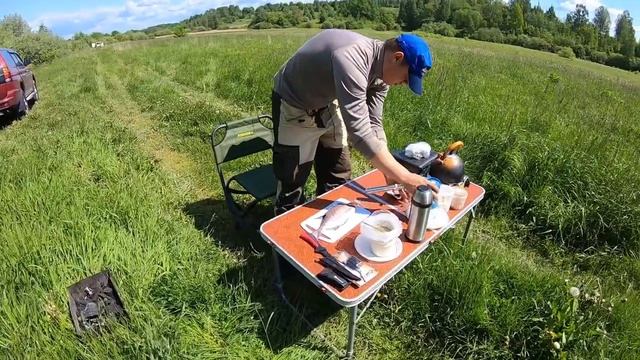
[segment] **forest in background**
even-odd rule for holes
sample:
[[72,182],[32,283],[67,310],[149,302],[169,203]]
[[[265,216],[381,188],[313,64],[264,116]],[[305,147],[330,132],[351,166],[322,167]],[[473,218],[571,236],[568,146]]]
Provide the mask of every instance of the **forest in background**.
[[63,40],[41,25],[37,31],[32,31],[27,22],[17,14],[6,16],[0,23],[0,45],[15,48],[36,64],[46,62],[69,51],[90,46],[92,42],[102,41],[106,43],[148,39],[163,36],[185,36],[189,33],[236,28],[264,29],[297,27],[306,28],[332,28],[355,29],[369,28],[380,31],[398,30],[409,31],[422,31],[443,36],[470,38],[489,42],[509,44],[554,53],[567,58],[579,58],[631,71],[640,71],[640,42],[636,41],[632,15],[626,10],[614,20],[605,6],[598,7],[592,15],[581,3],[562,20],[558,17],[553,6],[547,9],[532,5],[530,0],[512,0],[507,3],[497,0],[344,0],[344,1],[268,4],[255,8],[251,7],[227,6],[211,9],[177,23],[156,25],[143,30],[115,31],[108,33],[78,33],[68,40]]

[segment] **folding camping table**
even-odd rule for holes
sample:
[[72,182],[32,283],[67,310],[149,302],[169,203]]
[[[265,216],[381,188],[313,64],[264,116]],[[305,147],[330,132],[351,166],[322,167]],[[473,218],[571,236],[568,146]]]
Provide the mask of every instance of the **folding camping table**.
[[[262,224],[260,232],[265,241],[272,246],[276,280],[276,289],[283,300],[291,306],[283,291],[283,284],[280,272],[278,256],[283,257],[323,292],[338,304],[349,309],[349,321],[346,357],[351,358],[353,354],[356,325],[381,288],[385,284],[448,230],[456,224],[469,212],[470,215],[462,238],[465,243],[475,214],[475,209],[484,196],[486,190],[472,182],[468,189],[468,196],[464,207],[460,210],[450,210],[448,214],[451,221],[444,227],[434,231],[427,231],[426,240],[420,243],[410,242],[401,234],[403,247],[401,255],[392,261],[381,263],[372,262],[359,255],[354,246],[354,241],[359,233],[359,226],[357,226],[343,238],[332,244],[320,242],[332,255],[342,250],[358,257],[377,271],[377,275],[359,288],[350,286],[341,292],[319,280],[315,277],[324,267],[316,261],[320,258],[311,246],[299,238],[303,230],[300,223],[339,198],[360,201],[362,206],[372,212],[381,209],[389,209],[389,205],[398,207],[401,212],[405,210],[399,208],[398,201],[388,195],[378,196],[386,205],[367,197],[363,192],[363,188],[386,185],[385,178],[379,170],[373,170],[312,200]],[[358,315],[359,305],[369,299]],[[408,225],[404,221],[404,229]]]

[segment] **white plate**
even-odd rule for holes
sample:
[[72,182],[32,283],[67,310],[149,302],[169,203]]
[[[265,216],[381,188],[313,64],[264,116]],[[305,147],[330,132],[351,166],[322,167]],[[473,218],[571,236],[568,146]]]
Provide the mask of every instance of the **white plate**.
[[378,262],[386,262],[394,259],[398,257],[401,253],[403,248],[402,241],[398,238],[392,240],[395,244],[395,249],[394,253],[389,256],[385,257],[381,257],[374,254],[371,249],[371,243],[369,239],[362,235],[358,235],[354,242],[354,246],[358,253],[367,259],[371,261]]
[[[331,230],[325,229],[318,239],[328,243],[334,243],[343,237],[359,224],[371,214],[368,210],[358,206],[355,210],[355,212],[346,222],[346,223],[336,229]],[[347,204],[350,202],[342,197],[333,202],[329,205],[303,221],[300,225],[305,231],[315,237],[316,232],[322,221],[323,216],[330,208],[339,204],[340,203]]]
[[427,229],[432,230],[440,229],[448,224],[450,219],[447,213],[443,208],[439,207],[434,208],[430,209],[429,218],[427,224]]
[[[443,208],[438,206],[430,208],[429,217],[427,223],[427,230],[436,230],[442,228],[448,224],[450,220],[447,212],[445,212]],[[406,212],[407,219],[409,217],[410,207]]]

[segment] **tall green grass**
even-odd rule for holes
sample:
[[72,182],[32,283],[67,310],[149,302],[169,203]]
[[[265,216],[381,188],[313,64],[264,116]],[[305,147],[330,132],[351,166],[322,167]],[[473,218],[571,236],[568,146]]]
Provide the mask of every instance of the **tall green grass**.
[[[632,143],[638,139],[631,135],[638,130],[637,117],[628,104],[638,105],[638,81],[623,72],[607,72],[582,62],[565,62],[550,55],[509,47],[486,46],[482,43],[435,38],[431,39],[436,55],[436,66],[427,79],[427,96],[417,98],[400,89],[392,91],[386,106],[385,117],[391,145],[397,148],[420,137],[441,149],[455,139],[463,139],[468,145],[463,152],[469,174],[489,190],[484,212],[504,217],[521,244],[544,254],[557,251],[545,244],[547,240],[577,250],[606,245],[621,248],[628,252],[636,251],[638,243],[638,209],[634,186],[638,181]],[[271,78],[278,68],[310,35],[287,32],[265,32],[252,35],[227,35],[222,42],[214,38],[195,39],[179,43],[165,43],[130,52],[135,61],[165,79],[170,78],[173,83],[164,82],[174,98],[189,99],[194,92],[213,96],[208,111],[219,108],[220,99],[251,112],[268,111]],[[569,302],[563,277],[558,274],[552,279],[535,276],[535,270],[519,277],[533,282],[522,295],[523,302],[514,306],[522,312],[505,316],[506,320],[551,316],[555,309],[531,304],[539,291],[547,291],[561,308]],[[539,341],[533,343],[534,351],[527,350],[527,340],[533,334],[524,332],[519,343],[513,340],[505,353],[522,351],[526,354],[548,354],[550,342],[545,334],[535,334]],[[172,104],[156,103],[153,111],[164,120],[171,111]],[[583,335],[595,329],[582,325],[582,343],[603,347],[605,343],[586,341]],[[514,260],[496,267],[513,267],[505,273],[516,272],[520,262]],[[140,75],[144,80],[132,79],[133,88],[157,78]],[[134,90],[132,94],[143,107],[149,94],[141,96]],[[459,281],[477,281],[464,272],[455,278]],[[356,155],[359,172],[367,165]],[[470,296],[483,299],[494,294],[478,296],[472,291]],[[457,323],[445,322],[446,326],[458,329]],[[224,119],[208,116],[214,124]],[[470,309],[462,309],[458,314],[465,323],[463,314]],[[239,58],[240,49],[251,49]],[[469,263],[464,270],[474,268]],[[517,287],[510,292],[522,291]]]
[[[640,250],[640,209],[636,186],[640,184],[639,165],[635,151],[640,141],[640,117],[635,110],[640,106],[639,81],[631,74],[611,70],[576,60],[566,61],[553,55],[507,46],[488,45],[473,41],[436,38],[430,40],[434,48],[436,65],[427,77],[424,97],[412,97],[406,90],[391,91],[385,114],[391,146],[400,147],[419,138],[430,142],[439,149],[456,139],[465,140],[467,147],[462,151],[470,175],[487,187],[489,208],[515,220],[535,233],[548,234],[561,244],[580,249],[607,244],[634,251]],[[268,111],[272,76],[283,62],[310,36],[310,32],[264,32],[250,36],[238,34],[221,37],[190,39],[179,44],[168,42],[135,50],[131,59],[149,71],[139,73],[145,83],[161,80],[175,99],[192,98],[190,92],[209,94],[251,112]],[[180,120],[168,119],[167,123],[181,124],[190,119],[192,114],[188,109],[199,108],[199,115],[214,122],[234,115],[229,113],[206,114],[213,109],[194,105],[187,108],[150,100],[145,97],[167,98],[167,94],[147,93],[138,100],[145,104],[158,104],[157,112],[165,119],[179,113]],[[140,88],[140,80],[134,77],[132,86]],[[393,34],[373,33],[377,37],[384,38]]]
[[[227,283],[220,280],[242,261],[232,252],[213,246],[182,212],[182,206],[194,200],[193,195],[185,192],[141,150],[138,141],[120,119],[115,119],[98,84],[102,75],[97,73],[97,58],[81,54],[40,69],[42,101],[28,117],[6,129],[0,135],[0,241],[2,245],[0,268],[0,358],[58,358],[265,358],[273,354],[256,334],[262,326],[257,313],[261,305],[251,300],[248,288],[241,282]],[[76,338],[68,313],[66,288],[81,278],[110,267],[120,287],[130,316],[129,321],[98,337]],[[308,358],[322,358],[312,350],[299,350],[298,354]]]
[[[268,110],[272,74],[313,32],[296,30],[217,35],[127,44],[97,52],[84,52],[37,69],[43,100],[28,117],[0,132],[0,260],[0,355],[11,358],[329,358],[335,356],[316,334],[310,334],[272,294],[269,250],[255,234],[234,231],[213,167],[208,136],[213,126],[231,119]],[[437,63],[426,79],[425,97],[415,97],[406,89],[392,89],[385,106],[385,126],[391,147],[399,148],[412,141],[426,140],[439,150],[455,139],[466,143],[462,153],[469,176],[488,190],[469,242],[462,247],[459,229],[446,236],[386,286],[358,329],[357,358],[638,358],[640,338],[637,283],[640,279],[638,208],[638,114],[640,81],[631,74],[518,48],[458,39],[429,38]],[[114,270],[132,319],[101,336],[79,341],[73,334],[66,307],[65,287],[107,266]],[[347,318],[300,281],[292,282],[307,299],[305,310],[321,324],[317,330],[335,346],[344,346]],[[365,172],[369,165],[355,153],[355,173]],[[582,292],[576,299],[568,293],[574,285]],[[251,160],[236,164],[232,171],[251,165]],[[368,33],[384,39],[393,33]]]

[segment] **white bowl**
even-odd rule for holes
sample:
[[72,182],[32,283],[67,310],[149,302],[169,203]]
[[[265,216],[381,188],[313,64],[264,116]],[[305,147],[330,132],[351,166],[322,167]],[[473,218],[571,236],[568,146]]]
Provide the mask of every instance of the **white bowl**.
[[398,238],[402,232],[402,224],[396,215],[386,210],[377,211],[367,218],[361,223],[360,230],[361,234],[372,241],[372,248],[377,245],[373,245],[373,243],[379,244],[380,249],[384,248],[396,238]]
[[391,256],[395,253],[396,249],[396,244],[394,240],[398,238],[396,238],[388,242],[384,243],[376,241],[369,239],[371,252],[376,256],[385,258]]

